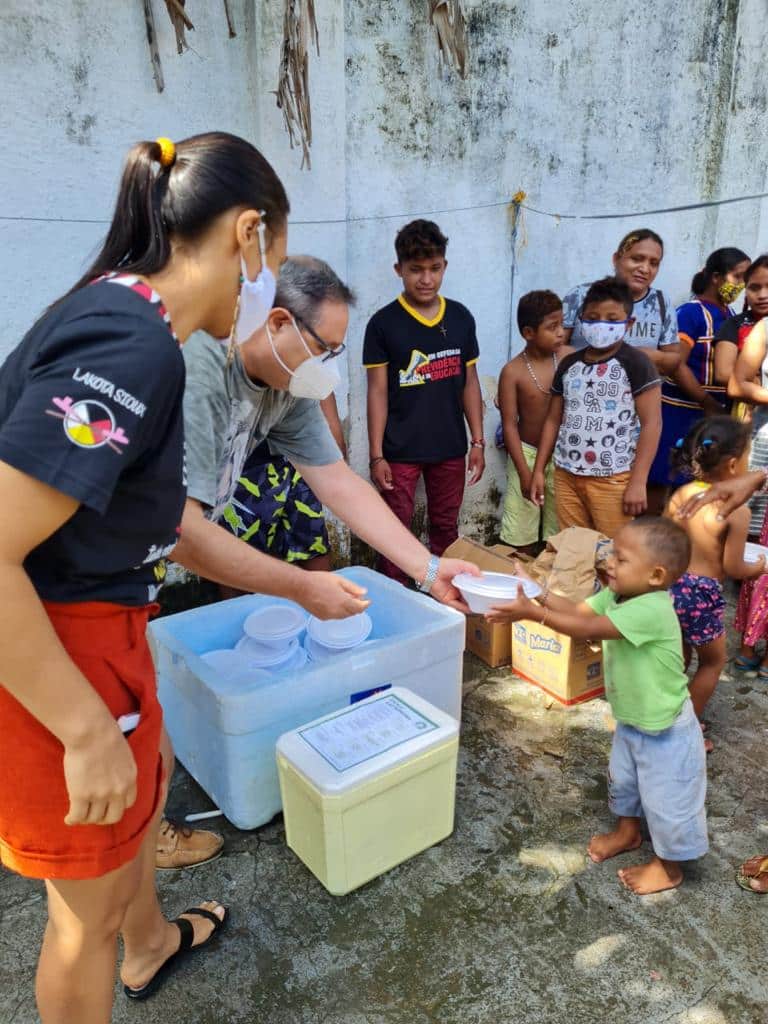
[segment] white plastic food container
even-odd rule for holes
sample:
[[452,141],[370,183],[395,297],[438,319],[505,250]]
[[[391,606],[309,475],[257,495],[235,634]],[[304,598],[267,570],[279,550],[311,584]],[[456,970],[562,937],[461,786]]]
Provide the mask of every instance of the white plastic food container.
[[364,612],[344,619],[322,620],[315,617],[310,618],[307,628],[307,635],[314,643],[333,650],[344,650],[357,646],[365,641],[371,633],[373,626],[372,620],[368,614]]
[[294,638],[279,646],[274,646],[254,640],[247,636],[243,636],[238,642],[234,651],[249,665],[256,668],[276,668],[288,662],[295,656],[297,649],[301,649],[298,640]]
[[272,603],[251,613],[244,622],[243,629],[246,636],[264,645],[284,648],[289,641],[299,637],[306,627],[309,616],[300,606],[290,603]]
[[454,577],[452,583],[458,588],[471,611],[475,613],[484,613],[495,605],[516,600],[518,593],[518,587],[522,586],[525,596],[532,599],[538,596],[542,591],[540,585],[530,580],[510,574],[491,572],[483,572],[479,578],[464,572]]

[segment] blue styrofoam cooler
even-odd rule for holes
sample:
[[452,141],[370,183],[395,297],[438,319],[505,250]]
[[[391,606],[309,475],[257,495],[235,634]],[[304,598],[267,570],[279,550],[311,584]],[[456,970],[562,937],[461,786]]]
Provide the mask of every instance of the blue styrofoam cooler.
[[373,691],[394,685],[406,687],[460,721],[462,662],[465,634],[465,616],[364,567],[352,567],[339,572],[368,590],[373,630],[366,644],[326,662],[310,663],[296,672],[276,673],[249,686],[247,679],[223,687],[220,674],[199,656],[206,651],[233,646],[242,634],[243,620],[256,608],[282,599],[253,594],[165,617],[150,624],[149,635],[157,672],[159,696],[176,756],[232,823],[245,830],[267,823],[281,808],[275,753],[276,740],[284,733],[369,695]]

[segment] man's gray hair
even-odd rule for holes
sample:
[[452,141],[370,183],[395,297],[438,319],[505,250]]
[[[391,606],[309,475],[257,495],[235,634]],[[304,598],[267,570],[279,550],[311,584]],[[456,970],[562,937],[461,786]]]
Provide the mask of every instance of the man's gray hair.
[[280,269],[274,306],[285,308],[296,317],[311,327],[315,327],[319,319],[320,306],[326,301],[343,303],[349,305],[354,304],[355,296],[351,289],[344,283],[327,263],[317,258],[305,255],[289,256]]

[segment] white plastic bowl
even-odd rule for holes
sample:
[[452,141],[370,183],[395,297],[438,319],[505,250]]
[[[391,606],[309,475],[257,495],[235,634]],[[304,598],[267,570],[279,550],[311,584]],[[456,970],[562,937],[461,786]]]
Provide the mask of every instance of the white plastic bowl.
[[372,631],[373,625],[371,618],[364,612],[344,619],[321,620],[314,617],[310,618],[307,628],[307,634],[315,643],[332,650],[341,651],[357,646],[366,640]]
[[283,665],[296,655],[296,651],[300,648],[298,639],[294,638],[278,646],[261,643],[245,635],[236,646],[235,651],[250,667],[267,669],[272,668],[282,670]]
[[768,547],[752,542],[747,542],[745,545],[744,556],[744,561],[751,564],[756,564],[759,560],[759,556],[764,555],[768,560]]
[[537,583],[511,574],[484,572],[479,578],[463,572],[451,580],[460,592],[472,612],[484,613],[494,606],[517,599],[518,587],[522,586],[525,596],[532,599],[541,593],[543,589]]
[[307,626],[308,615],[302,608],[293,604],[273,603],[256,610],[246,618],[243,627],[246,636],[262,644],[282,648],[291,640],[299,636]]

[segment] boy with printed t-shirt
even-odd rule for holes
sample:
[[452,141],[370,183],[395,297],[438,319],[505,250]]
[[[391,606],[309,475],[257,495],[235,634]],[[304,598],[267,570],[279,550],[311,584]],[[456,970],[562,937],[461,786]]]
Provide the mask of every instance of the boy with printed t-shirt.
[[668,518],[645,517],[626,524],[614,538],[613,553],[607,564],[608,587],[579,604],[546,591],[535,602],[525,598],[521,591],[516,601],[490,609],[485,618],[500,623],[527,620],[544,624],[570,637],[603,641],[606,695],[617,723],[609,764],[609,808],[619,818],[613,831],[592,837],[587,850],[591,859],[597,863],[642,846],[641,819],[645,817],[654,852],[652,861],[617,872],[623,885],[640,896],[678,887],[683,880],[681,862],[701,858],[708,850],[705,804],[706,790],[706,758],[702,733],[688,693],[688,680],[683,667],[681,630],[668,589],[687,568],[692,549],[687,534]]
[[[406,527],[411,528],[417,480],[423,475],[426,490],[429,546],[433,554],[440,555],[458,537],[458,517],[465,489],[467,441],[465,418],[470,430],[469,484],[478,483],[484,470],[483,406],[476,366],[478,351],[474,318],[464,306],[439,294],[447,264],[445,253],[448,240],[433,221],[415,220],[401,229],[395,240],[397,259],[394,269],[403,282],[403,293],[394,301],[376,312],[366,328],[363,357],[368,379],[367,407],[371,478],[387,504]],[[403,583],[408,578],[391,562],[381,558],[380,570]]]
[[517,312],[518,328],[526,343],[525,349],[504,366],[499,377],[498,399],[504,443],[507,453],[507,487],[500,531],[501,541],[529,554],[535,554],[539,542],[557,532],[554,489],[554,467],[550,461],[545,470],[545,501],[541,509],[528,499],[539,440],[551,398],[551,385],[560,360],[573,350],[564,346],[563,309],[561,300],[552,291],[531,291],[519,300]]
[[531,486],[531,499],[540,506],[544,501],[544,470],[554,450],[556,507],[560,530],[574,525],[595,529],[612,538],[631,517],[643,514],[647,507],[647,476],[656,451],[661,430],[660,378],[647,356],[623,341],[631,322],[632,300],[628,287],[613,277],[593,283],[585,297],[580,319],[588,347],[572,353],[560,362],[552,384],[552,398],[540,441]]

